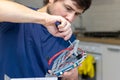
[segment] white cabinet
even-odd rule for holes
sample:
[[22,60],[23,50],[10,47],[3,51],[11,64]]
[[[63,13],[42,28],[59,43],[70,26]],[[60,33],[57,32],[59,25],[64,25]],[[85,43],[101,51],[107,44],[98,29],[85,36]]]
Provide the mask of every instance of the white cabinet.
[[120,78],[120,61],[119,63],[120,59],[120,46],[112,45],[103,45],[104,49],[105,47],[104,53],[102,53],[103,57],[102,60],[103,58],[103,64],[102,62],[103,67],[103,71],[102,69],[103,75],[103,80],[119,80]]
[[94,55],[98,55],[99,59],[98,57],[97,63],[96,70],[97,68],[96,76],[96,80],[119,80],[120,78],[120,61],[119,63],[120,59],[120,45],[113,45],[103,44],[97,43],[85,42],[81,42],[80,45],[81,48],[93,54]]

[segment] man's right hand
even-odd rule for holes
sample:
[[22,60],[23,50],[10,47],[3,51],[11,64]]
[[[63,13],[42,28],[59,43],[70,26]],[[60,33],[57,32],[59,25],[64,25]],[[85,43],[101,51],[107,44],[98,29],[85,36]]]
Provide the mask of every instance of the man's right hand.
[[[69,22],[64,18],[60,16],[48,15],[50,14],[44,13],[46,16],[45,15],[45,20],[43,24],[45,27],[46,25],[47,30],[54,36],[64,38],[64,40],[68,40],[71,36],[72,34],[72,30],[70,22]],[[58,27],[56,27],[55,22],[57,22],[58,21],[62,24],[58,25]]]

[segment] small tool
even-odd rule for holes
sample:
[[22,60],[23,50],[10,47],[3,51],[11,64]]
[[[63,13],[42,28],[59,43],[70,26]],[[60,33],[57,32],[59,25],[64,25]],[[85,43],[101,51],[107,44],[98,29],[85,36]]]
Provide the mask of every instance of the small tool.
[[[60,23],[62,22],[57,22],[59,21],[55,22],[56,27],[58,28],[58,25],[62,24]],[[69,40],[67,41],[69,42],[71,46],[73,46],[72,42]]]

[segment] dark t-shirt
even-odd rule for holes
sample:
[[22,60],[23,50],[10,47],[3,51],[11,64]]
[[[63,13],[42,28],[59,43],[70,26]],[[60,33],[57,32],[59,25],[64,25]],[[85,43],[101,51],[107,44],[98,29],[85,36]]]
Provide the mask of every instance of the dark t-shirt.
[[[44,77],[49,68],[50,70],[52,65],[48,65],[48,60],[58,52],[64,49],[70,45],[68,42],[61,38],[52,36],[43,25],[31,23],[15,23],[3,22],[1,23],[0,24],[0,80],[4,80],[3,79],[4,74],[7,74],[9,77],[13,78],[17,78],[34,77]],[[70,40],[73,41],[75,40],[75,37],[73,35]]]

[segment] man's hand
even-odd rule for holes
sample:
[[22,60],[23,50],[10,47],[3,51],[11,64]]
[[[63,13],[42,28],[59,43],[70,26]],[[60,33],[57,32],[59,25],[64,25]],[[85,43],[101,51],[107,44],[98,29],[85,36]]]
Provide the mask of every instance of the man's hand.
[[64,74],[62,76],[62,80],[78,80],[78,70],[79,69],[75,68],[73,69],[68,72],[64,72]]
[[[45,17],[45,21],[43,23],[44,27],[45,25],[47,29],[53,36],[64,38],[64,40],[67,40],[71,37],[72,33],[71,24],[68,22],[70,21],[68,21],[64,18],[60,16],[48,15],[50,14],[44,13],[45,15],[44,19]],[[58,25],[58,27],[56,27],[55,22],[57,22],[58,21],[62,24]]]

